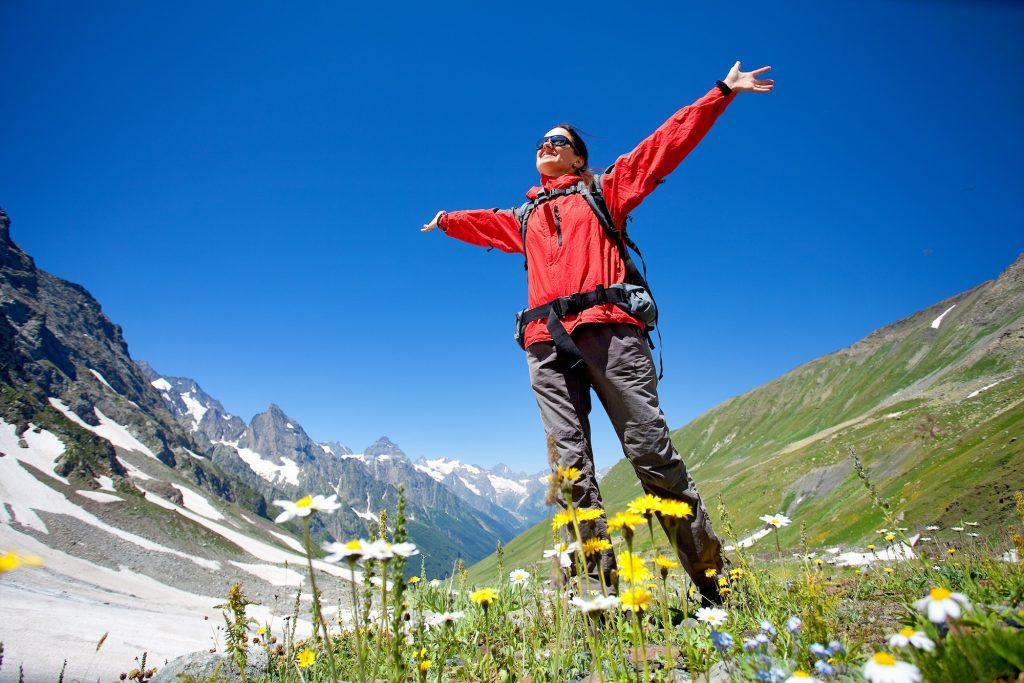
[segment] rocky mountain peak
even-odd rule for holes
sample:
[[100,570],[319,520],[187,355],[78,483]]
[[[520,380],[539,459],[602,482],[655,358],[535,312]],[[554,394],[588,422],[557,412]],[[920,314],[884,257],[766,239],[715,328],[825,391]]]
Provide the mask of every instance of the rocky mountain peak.
[[365,449],[364,453],[369,456],[377,457],[382,455],[386,455],[400,457],[407,457],[405,453],[400,449],[398,445],[393,442],[386,435],[381,437]]

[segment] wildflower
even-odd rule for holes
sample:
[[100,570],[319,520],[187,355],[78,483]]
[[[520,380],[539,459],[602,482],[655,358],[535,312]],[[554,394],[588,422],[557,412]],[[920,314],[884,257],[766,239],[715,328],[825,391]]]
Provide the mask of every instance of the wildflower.
[[843,654],[845,653],[845,649],[842,644],[839,640],[832,640],[829,644],[828,649],[830,654],[834,656]]
[[792,522],[789,518],[781,514],[774,515],[763,515],[758,518],[772,527],[779,528],[787,526]]
[[445,625],[449,625],[453,624],[464,616],[464,612],[460,611],[455,611],[453,612],[434,613],[428,616],[426,622],[428,626]]
[[657,508],[657,512],[664,517],[681,519],[693,516],[693,509],[687,502],[668,499],[663,499]]
[[820,659],[815,662],[815,668],[817,672],[823,676],[829,677],[835,674],[835,669],[827,660]]
[[386,562],[390,560],[395,556],[391,544],[384,539],[380,539],[375,541],[362,543],[364,559],[373,560],[377,560]]
[[611,543],[608,539],[600,538],[591,538],[583,542],[582,549],[585,555],[588,556],[604,551],[609,550],[613,547]]
[[297,653],[296,658],[297,665],[301,668],[306,668],[312,665],[316,659],[316,655],[315,651],[310,649],[307,647]]
[[735,580],[741,579],[745,575],[745,571],[741,568],[735,568],[729,571],[730,579]]
[[895,660],[889,653],[877,652],[867,661],[863,668],[863,676],[872,683],[920,683],[922,679],[921,673],[917,667],[911,664]]
[[336,501],[337,495],[333,494],[326,498],[321,495],[311,496],[307,495],[295,502],[284,500],[275,500],[273,504],[284,509],[274,520],[277,523],[287,522],[295,517],[305,518],[315,511],[332,512],[342,506]]
[[707,623],[714,627],[723,625],[727,619],[728,613],[723,609],[712,607],[702,607],[696,611],[696,618],[700,621]]
[[979,526],[979,523],[975,522],[969,522],[964,522],[965,525],[975,527]]
[[653,595],[641,587],[634,587],[623,592],[620,598],[620,603],[623,609],[636,612],[645,610],[649,608],[653,599]]
[[440,580],[435,578],[428,581],[428,586],[433,587],[431,588],[439,587],[442,583]]
[[335,542],[323,544],[323,548],[330,554],[323,560],[333,563],[343,559],[356,560],[362,557],[364,552],[364,542],[358,539],[354,539],[345,543]]
[[951,556],[956,554],[957,550],[956,548],[950,548],[948,549],[947,550],[947,554]]
[[8,572],[23,566],[40,566],[44,563],[40,557],[33,555],[22,555],[12,552],[0,553],[0,574]]
[[808,649],[816,658],[821,659],[827,659],[829,655],[827,648],[823,645],[819,643],[815,642],[810,645]]
[[727,633],[712,629],[710,635],[713,646],[720,652],[725,652],[731,649],[734,644],[734,640],[732,636]]
[[866,548],[871,551],[874,551],[876,548],[877,547],[873,544],[867,544]]
[[394,555],[407,558],[420,553],[414,544],[410,542],[400,542],[402,543],[389,544],[390,549]]
[[673,569],[679,566],[678,562],[670,558],[663,555],[658,555],[654,560],[655,565],[665,570]]
[[754,640],[760,645],[767,645],[770,641],[770,636],[766,633],[761,632],[755,635]]
[[638,526],[644,523],[644,518],[641,516],[632,512],[619,512],[614,515],[608,520],[607,527],[609,531],[628,529],[631,532]]
[[790,677],[786,679],[785,683],[816,683],[817,680],[808,673],[798,669],[793,672]]
[[786,625],[787,629],[792,633],[796,634],[801,630],[802,626],[802,621],[798,616],[793,616],[787,619]]
[[816,567],[821,567],[824,563],[822,559],[821,558],[817,558],[813,561]]
[[658,511],[662,504],[662,499],[656,495],[650,494],[646,494],[635,499],[627,504],[628,510],[634,514],[643,515],[649,518],[653,513]]
[[716,569],[712,568],[709,568],[705,570],[704,575],[706,578],[711,578],[715,577],[718,573]]
[[426,674],[430,668],[432,664],[431,660],[423,659],[418,664],[418,669],[421,674]]
[[407,579],[407,583],[410,584],[415,584],[419,582],[420,582],[421,578],[416,575],[414,575]]
[[895,570],[891,567],[883,567],[883,572],[887,574],[893,574]]
[[564,468],[558,464],[556,472],[556,479],[560,482],[568,481],[569,482],[573,482],[579,479],[582,473],[580,469],[572,467]]
[[646,566],[646,561],[642,558],[627,551],[618,555],[617,559],[619,576],[628,583],[634,584],[643,581],[648,578],[650,573]]
[[743,648],[746,652],[750,652],[760,648],[762,644],[757,640],[753,638],[746,638],[743,643]]
[[529,573],[522,569],[516,569],[509,573],[509,578],[511,585],[520,586],[524,585],[531,576]]
[[726,587],[728,584],[728,579],[724,576],[722,576],[718,578],[718,582],[719,587]]
[[937,531],[941,529],[941,527],[936,525],[929,525],[925,527],[926,530],[931,531]]
[[576,551],[580,550],[580,545],[577,541],[569,544],[563,543],[549,550],[545,550],[543,554],[544,558],[550,558],[557,557],[562,568],[571,568],[572,560],[571,554]]
[[620,604],[620,599],[616,596],[600,596],[600,595],[588,600],[575,596],[570,601],[570,603],[580,609],[581,613],[588,614],[614,608]]
[[570,524],[572,520],[571,515],[568,510],[562,510],[553,515],[551,524],[554,531],[556,531],[564,526]]
[[595,520],[605,514],[604,510],[600,508],[581,508],[575,511],[578,522],[586,522]]
[[958,527],[951,527],[952,530],[958,532],[962,532],[964,531],[964,527],[960,526]]
[[951,592],[944,587],[932,588],[928,596],[919,600],[914,603],[915,608],[926,614],[932,623],[942,623],[950,619],[959,619],[964,611],[971,610],[971,604],[969,600],[964,594]]
[[490,604],[498,599],[498,594],[496,590],[492,588],[482,588],[471,593],[470,597],[470,601],[483,607],[487,608]]
[[981,537],[980,536],[980,534],[972,532],[970,532],[969,531],[968,536],[975,538]]
[[759,628],[761,631],[774,637],[777,633],[776,629],[770,621],[766,620],[762,620],[760,623]]
[[935,647],[935,643],[922,632],[909,627],[904,627],[897,633],[889,636],[888,641],[890,647],[905,647],[909,644],[916,648],[926,651],[932,651]]
[[889,533],[884,536],[884,540],[888,542],[892,542],[896,539],[896,535],[892,533]]

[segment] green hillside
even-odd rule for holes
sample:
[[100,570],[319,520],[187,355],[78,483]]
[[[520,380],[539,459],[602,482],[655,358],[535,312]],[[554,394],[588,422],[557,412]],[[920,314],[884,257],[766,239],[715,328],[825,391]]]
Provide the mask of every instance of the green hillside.
[[[794,548],[803,525],[811,545],[848,544],[862,541],[884,524],[853,469],[851,449],[861,457],[874,483],[908,528],[970,520],[995,531],[1012,516],[1012,490],[1024,488],[1024,256],[997,278],[879,330],[851,346],[805,364],[763,386],[721,404],[673,433],[673,441],[696,479],[715,519],[719,499],[726,505],[738,538],[760,529],[759,514],[784,511],[796,524],[782,530],[781,542]],[[551,541],[550,525],[542,523],[511,541],[505,551],[505,567],[534,565]],[[641,490],[628,462],[620,461],[601,484],[608,510],[620,509]],[[494,554],[470,568],[471,580],[492,579],[497,566]]]

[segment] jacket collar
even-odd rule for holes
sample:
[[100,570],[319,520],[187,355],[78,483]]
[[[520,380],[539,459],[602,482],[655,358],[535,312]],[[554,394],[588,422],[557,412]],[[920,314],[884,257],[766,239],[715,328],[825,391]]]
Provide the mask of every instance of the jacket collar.
[[578,174],[568,173],[557,177],[553,177],[541,174],[541,186],[535,186],[530,188],[526,195],[528,199],[533,200],[544,190],[557,189],[563,189],[571,186],[579,182],[581,178]]

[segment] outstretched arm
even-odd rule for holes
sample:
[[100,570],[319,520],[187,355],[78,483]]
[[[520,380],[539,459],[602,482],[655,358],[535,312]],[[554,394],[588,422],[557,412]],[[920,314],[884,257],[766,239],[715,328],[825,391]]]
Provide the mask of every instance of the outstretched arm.
[[510,210],[489,209],[448,212],[439,211],[432,220],[420,229],[424,232],[439,228],[448,235],[475,245],[487,247],[494,247],[508,253],[522,253],[523,249],[519,223]]
[[769,65],[750,72],[741,72],[738,60],[722,81],[724,88],[717,85],[695,102],[679,110],[632,151],[617,160],[612,171],[604,176],[603,189],[609,209],[617,224],[649,195],[667,175],[671,173],[700,141],[738,92],[770,93],[774,86],[774,80],[757,78],[771,69]]

